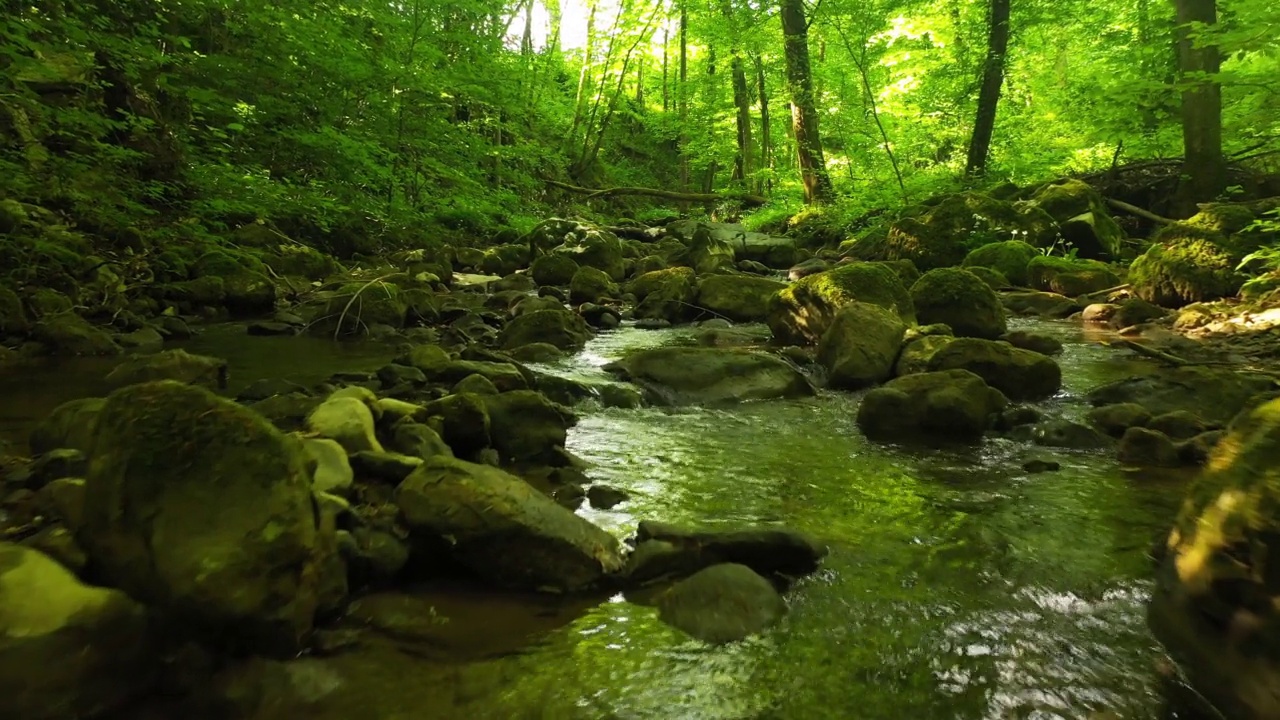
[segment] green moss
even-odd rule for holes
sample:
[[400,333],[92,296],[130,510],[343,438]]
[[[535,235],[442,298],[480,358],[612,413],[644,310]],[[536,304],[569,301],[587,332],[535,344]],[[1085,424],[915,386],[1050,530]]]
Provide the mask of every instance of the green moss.
[[541,286],[549,285],[554,286],[561,286],[569,284],[580,267],[572,258],[562,255],[545,255],[535,259],[530,268],[531,275],[536,283]]
[[907,259],[901,259],[897,260],[885,260],[880,262],[894,271],[902,282],[904,286],[908,288],[916,282],[921,276],[920,272],[912,261]]
[[910,292],[918,320],[925,324],[941,323],[950,326],[955,335],[995,339],[1004,333],[1007,328],[1003,306],[993,290],[981,279],[967,270],[958,268],[939,268],[925,273],[912,287]]
[[1000,240],[1021,239],[1036,245],[1049,244],[1057,231],[1053,220],[1037,206],[1018,206],[977,193],[970,192],[946,196],[924,215],[903,218],[892,224],[885,242],[886,259],[911,259],[922,270],[959,264],[973,247]]
[[986,267],[975,266],[966,268],[966,270],[979,278],[989,287],[994,290],[998,290],[1009,287],[1013,284],[1002,273],[994,269]]
[[636,296],[638,300],[642,300],[650,294],[673,285],[692,287],[695,280],[696,275],[692,268],[682,266],[662,269],[645,273],[634,279],[628,284],[626,290]]
[[1130,266],[1129,279],[1137,295],[1147,301],[1166,307],[1180,307],[1192,303],[1216,299],[1234,294],[1240,289],[1244,277],[1234,271],[1235,264],[1231,256],[1218,245],[1204,239],[1181,239],[1152,246]]
[[1239,233],[1250,225],[1256,217],[1255,212],[1247,206],[1235,204],[1211,204],[1202,208],[1200,212],[1185,221],[1184,224],[1226,236]]
[[604,299],[616,296],[618,292],[618,287],[604,271],[590,267],[581,267],[573,276],[570,283],[570,300],[575,303],[598,302]]
[[1119,278],[1109,265],[1100,261],[1063,258],[1064,257],[1039,255],[1031,260],[1027,267],[1028,281],[1032,288],[1073,297],[1114,287],[1120,284]]
[[485,251],[479,265],[479,269],[484,273],[501,276],[506,276],[525,266],[529,259],[529,247],[518,244],[508,244],[491,248]]
[[302,277],[313,280],[322,280],[339,269],[338,263],[332,257],[312,248],[303,245],[290,244],[277,246],[274,256],[268,262],[279,275]]
[[1032,260],[1041,254],[1035,247],[1026,242],[1014,240],[988,244],[975,249],[966,255],[962,263],[965,268],[987,268],[997,271],[1015,285],[1024,286],[1028,283],[1027,267]]
[[7,287],[0,287],[0,336],[11,334],[22,334],[27,332],[29,328],[29,323],[21,301],[17,294]]
[[854,301],[870,303],[891,310],[909,324],[915,323],[915,310],[910,294],[896,273],[885,264],[856,262],[842,265],[830,270],[805,277],[771,298],[768,309],[768,323],[775,337],[784,342],[796,344],[815,344],[830,325],[839,309]]
[[21,203],[12,199],[0,200],[0,234],[14,234],[28,221],[28,216]]

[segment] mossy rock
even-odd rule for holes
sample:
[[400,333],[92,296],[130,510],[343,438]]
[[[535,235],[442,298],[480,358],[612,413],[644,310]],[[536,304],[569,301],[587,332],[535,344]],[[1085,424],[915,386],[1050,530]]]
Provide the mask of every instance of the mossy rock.
[[119,354],[121,350],[108,333],[92,325],[71,310],[43,317],[35,324],[32,334],[35,339],[44,345],[51,354],[62,355],[93,356],[103,356]]
[[397,286],[384,283],[347,283],[332,291],[319,315],[310,326],[313,331],[332,335],[336,330],[343,335],[355,335],[367,333],[369,327],[376,324],[382,324],[397,328],[403,328],[408,312],[408,307],[402,292]]
[[735,250],[733,244],[725,236],[704,223],[699,223],[693,231],[683,252],[677,254],[673,261],[692,267],[697,274],[712,273],[732,268],[735,261]]
[[500,454],[503,461],[521,464],[560,464],[564,457],[563,451],[568,429],[576,423],[576,417],[568,409],[553,403],[540,393],[532,390],[517,390],[498,394],[490,394],[479,396],[490,419],[490,429],[493,446]]
[[1042,254],[1037,248],[1023,241],[1005,241],[985,245],[975,249],[967,254],[961,264],[966,268],[988,268],[999,272],[1012,284],[1025,287],[1029,282],[1028,266],[1031,261]]
[[6,287],[0,287],[0,336],[25,334],[31,328],[26,313],[20,298],[14,291]]
[[693,318],[697,313],[695,303],[697,296],[697,279],[692,267],[675,267],[643,274],[628,284],[627,291],[635,295],[638,301],[635,311],[635,316],[640,319],[663,319],[674,323]]
[[303,245],[289,244],[278,246],[269,262],[273,269],[280,275],[301,277],[313,280],[322,280],[340,269],[337,261],[332,257],[312,248]]
[[1070,297],[1074,297],[1099,291],[1118,286],[1120,282],[1118,275],[1105,263],[1095,260],[1066,258],[1057,256],[1039,255],[1028,262],[1027,271],[1029,285],[1036,290],[1047,291]]
[[830,270],[807,276],[773,296],[769,302],[767,321],[775,338],[784,343],[804,345],[816,344],[842,307],[856,301],[878,305],[893,312],[909,324],[914,324],[916,316],[911,296],[897,274],[885,264],[856,262],[841,265]]
[[996,417],[1009,403],[1006,397],[971,371],[953,370],[906,375],[868,392],[859,407],[856,419],[858,427],[868,438],[879,441],[898,441],[910,439],[937,439],[947,441],[977,441],[993,425]]
[[905,287],[909,288],[922,276],[920,271],[911,260],[905,259],[889,260],[878,261],[893,270],[898,276]]
[[455,455],[462,457],[473,457],[491,444],[490,421],[483,397],[466,393],[448,395],[426,405],[424,413],[433,420],[428,423],[448,445]]
[[818,361],[827,369],[829,386],[839,389],[855,390],[888,380],[892,376],[895,362],[903,343],[906,326],[900,317],[885,308],[867,303],[854,302],[841,309],[820,341],[818,348]]
[[698,283],[696,304],[700,307],[735,322],[757,322],[766,319],[770,298],[787,287],[786,283],[762,277],[724,274],[707,276]]
[[973,245],[1007,238],[1024,240],[1038,246],[1050,244],[1057,233],[1056,223],[1038,206],[1015,207],[1012,203],[994,199],[980,193],[966,192],[947,196],[918,217],[903,217],[891,225],[884,246],[885,259],[911,259],[920,270],[959,265]]
[[939,268],[925,273],[911,288],[910,293],[918,321],[925,324],[941,323],[948,325],[956,336],[976,337],[995,340],[1006,332],[1007,324],[1004,308],[994,290],[976,275],[962,268]]
[[1081,257],[1093,259],[1115,258],[1121,254],[1123,232],[1115,221],[1110,217],[1105,200],[1098,191],[1086,183],[1077,179],[1065,179],[1039,187],[1032,196],[1028,204],[1041,208],[1055,221],[1064,241],[1076,249]]
[[564,255],[544,255],[534,260],[530,267],[530,272],[535,282],[541,286],[564,286],[569,284],[579,269],[578,263],[571,258]]
[[610,232],[596,228],[582,226],[570,234],[564,243],[554,249],[553,253],[571,258],[581,266],[595,268],[606,272],[613,281],[620,282],[626,278],[626,255],[621,241]]
[[929,366],[931,371],[966,370],[975,374],[1013,400],[1036,400],[1051,397],[1060,389],[1062,377],[1060,366],[1052,359],[1040,353],[1015,347],[1006,342],[994,341],[976,338],[957,338],[933,354]]
[[260,259],[244,253],[233,253],[222,250],[213,250],[198,257],[190,269],[192,277],[204,277],[208,276],[219,277],[226,279],[246,273],[265,274],[265,267]]
[[71,311],[73,307],[72,300],[62,293],[49,288],[36,288],[27,298],[27,305],[32,316],[37,319],[46,316],[55,315]]
[[603,270],[590,267],[581,267],[573,276],[570,283],[570,300],[574,303],[595,303],[618,296],[618,287]]
[[1012,283],[1000,272],[990,268],[975,266],[964,269],[980,279],[989,287],[993,290],[1000,290],[1011,287]]
[[12,199],[0,200],[0,234],[15,234],[28,222],[28,214],[20,202]]
[[490,275],[507,276],[526,266],[529,261],[529,249],[526,245],[514,244],[508,244],[490,248],[485,251],[478,267],[483,272]]
[[584,320],[578,315],[563,309],[550,309],[524,313],[515,318],[504,327],[499,335],[500,346],[505,349],[512,349],[535,343],[547,343],[567,351],[581,350],[594,333]]
[[1144,300],[1164,307],[1177,308],[1193,303],[1217,299],[1236,294],[1245,279],[1235,269],[1235,263],[1221,247],[1204,239],[1184,239],[1153,245],[1130,266],[1129,280],[1136,294]]

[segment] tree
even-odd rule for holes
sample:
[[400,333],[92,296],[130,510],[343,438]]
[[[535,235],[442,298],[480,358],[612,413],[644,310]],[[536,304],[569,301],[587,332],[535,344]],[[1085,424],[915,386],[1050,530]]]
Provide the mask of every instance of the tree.
[[985,174],[1005,72],[1010,28],[1010,0],[990,0],[988,28],[988,47],[983,69],[977,107],[977,112],[968,150],[965,172],[967,177],[978,177]]
[[787,75],[792,103],[792,121],[805,200],[807,204],[822,204],[834,198],[834,189],[826,168],[815,101],[808,49],[808,22],[805,16],[803,0],[781,0],[781,14]]
[[1217,77],[1221,62],[1218,48],[1209,35],[1217,22],[1216,0],[1174,0],[1177,24],[1178,68],[1180,73],[1182,134],[1184,150],[1184,161],[1178,201],[1178,212],[1188,216],[1196,212],[1196,203],[1214,200],[1226,187],[1226,165],[1222,148],[1222,92]]

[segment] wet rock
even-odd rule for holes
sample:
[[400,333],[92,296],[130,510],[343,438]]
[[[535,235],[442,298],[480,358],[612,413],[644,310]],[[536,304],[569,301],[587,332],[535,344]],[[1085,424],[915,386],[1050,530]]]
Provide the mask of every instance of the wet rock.
[[1188,410],[1177,410],[1152,417],[1144,426],[1160,432],[1175,440],[1186,440],[1202,433],[1209,429],[1199,416]]
[[1082,312],[1082,321],[1086,323],[1095,324],[1111,324],[1119,310],[1119,305],[1111,303],[1094,303],[1085,307]]
[[418,386],[426,384],[427,378],[423,371],[412,366],[392,363],[380,368],[377,372],[378,379],[383,388],[391,388],[403,385]]
[[883,382],[892,376],[895,362],[901,348],[906,326],[897,315],[879,306],[866,303],[854,302],[842,308],[820,340],[818,348],[818,360],[828,371],[828,382],[832,388],[852,390]]
[[46,346],[51,353],[61,355],[101,356],[120,354],[120,348],[105,331],[93,326],[72,311],[43,316],[35,325],[32,332],[33,338]]
[[614,308],[593,303],[586,303],[578,308],[578,313],[593,327],[600,329],[615,329],[621,325],[621,313]]
[[84,585],[62,565],[37,550],[0,542],[0,716],[17,720],[65,720],[102,715],[147,692],[157,676],[158,654],[148,628],[147,610],[121,591]]
[[556,504],[568,510],[575,511],[580,508],[586,498],[586,491],[580,485],[563,485],[553,489],[550,496]]
[[1118,449],[1118,459],[1123,465],[1149,467],[1175,467],[1181,464],[1178,449],[1174,441],[1162,432],[1142,427],[1129,427],[1121,438]]
[[[350,455],[351,468],[359,477],[398,485],[424,462],[423,458],[403,454],[388,452],[361,451]],[[435,456],[442,456],[444,453],[435,453]]]
[[346,452],[340,444],[333,440],[322,438],[302,438],[304,452],[314,466],[312,473],[312,486],[316,491],[342,495],[350,491],[354,480],[353,470]]
[[542,310],[562,311],[565,310],[564,304],[561,300],[551,297],[532,297],[526,296],[511,306],[510,311],[513,317]]
[[564,255],[553,254],[541,256],[534,260],[530,268],[530,272],[535,282],[540,286],[568,286],[581,266],[571,258]]
[[618,287],[604,271],[589,267],[585,267],[578,270],[570,281],[570,301],[574,303],[596,303],[611,298],[616,297],[619,293]]
[[824,259],[815,257],[801,262],[791,267],[788,271],[788,279],[793,282],[798,281],[804,278],[830,270],[832,266],[830,262]]
[[1061,469],[1060,463],[1051,460],[1039,459],[1038,458],[1029,460],[1023,463],[1022,468],[1025,472],[1036,474],[1048,472],[1055,472]]
[[427,376],[432,382],[456,385],[463,382],[479,384],[478,380],[467,380],[473,376],[478,376],[488,381],[497,391],[502,392],[528,388],[528,381],[519,367],[511,362],[495,362],[480,360],[453,360],[434,371],[426,372]]
[[997,271],[1011,283],[1020,286],[1026,286],[1028,282],[1027,268],[1030,261],[1042,253],[1035,247],[1018,239],[987,244],[973,250],[964,258],[962,265],[967,268],[978,267]]
[[814,572],[827,552],[826,548],[808,535],[783,528],[747,528],[732,530],[704,530],[651,521],[641,521],[635,536],[636,550],[629,556],[625,575],[629,583],[639,585],[686,576],[712,565],[723,563],[737,563],[745,565],[765,576],[781,578],[802,576]]
[[1205,432],[1178,444],[1178,455],[1181,462],[1186,465],[1193,466],[1199,466],[1205,464],[1218,444],[1225,435],[1225,430],[1214,430]]
[[247,325],[246,330],[247,334],[251,336],[289,336],[297,334],[300,329],[296,326],[288,323],[271,321],[256,321]]
[[165,381],[129,386],[112,394],[103,407],[94,440],[85,488],[84,527],[78,534],[102,579],[174,617],[197,636],[266,654],[297,652],[319,609],[335,599],[322,596],[321,571],[334,554],[333,538],[318,525],[304,450],[296,439],[282,434],[253,412],[196,387]]
[[414,536],[449,538],[446,551],[453,560],[495,585],[520,589],[572,591],[592,586],[622,567],[617,541],[609,534],[562,507],[520,479],[492,467],[437,457],[423,464],[396,490],[396,503]]
[[153,354],[130,358],[114,368],[106,377],[107,385],[113,389],[128,385],[159,380],[171,380],[213,389],[225,389],[228,377],[228,363],[224,359],[191,354],[181,349],[172,349]]
[[606,230],[580,223],[572,231],[563,236],[563,243],[551,249],[551,254],[560,255],[571,258],[581,267],[590,267],[604,271],[613,281],[618,282],[624,279],[626,270],[625,253],[622,244],[614,234]]
[[50,525],[21,541],[21,545],[41,552],[53,559],[73,574],[80,576],[84,573],[88,565],[88,557],[79,545],[71,531],[64,527],[54,525]]
[[1081,310],[1083,306],[1075,300],[1056,293],[1033,291],[1000,292],[1001,302],[1010,313],[1021,315],[1030,315],[1048,318],[1066,318]]
[[770,268],[763,263],[752,260],[741,260],[735,265],[740,271],[760,275],[767,275],[772,272]]
[[1043,416],[1037,408],[1022,405],[1005,408],[999,415],[996,425],[996,429],[1002,432],[1008,432],[1017,428],[1034,425],[1040,422]]
[[451,391],[454,394],[468,392],[478,395],[497,395],[499,391],[492,381],[483,375],[479,374],[473,374],[464,378],[454,385]]
[[447,395],[428,404],[425,411],[429,417],[438,418],[438,422],[431,425],[436,430],[455,455],[469,458],[491,445],[490,419],[485,408],[483,397],[470,394]]
[[128,350],[137,350],[141,349],[152,350],[157,349],[163,345],[164,337],[157,329],[150,327],[144,327],[133,331],[115,336],[116,343],[122,348]]
[[550,401],[537,391],[522,390],[480,397],[490,420],[492,447],[498,451],[503,461],[519,463],[534,462],[558,465],[562,458],[561,453],[567,438],[567,429],[577,422],[571,411]]
[[1052,420],[1037,425],[1032,432],[1032,438],[1034,443],[1041,446],[1077,449],[1098,449],[1111,446],[1111,441],[1107,437],[1091,427],[1065,420]]
[[20,299],[17,294],[7,287],[0,287],[0,336],[9,335],[25,335],[31,327]]
[[809,396],[814,392],[807,379],[789,363],[774,356],[745,350],[726,348],[663,347],[637,352],[620,361],[606,365],[605,369],[643,387],[647,392],[669,404],[721,404],[755,400]]
[[31,463],[29,476],[22,486],[33,490],[37,490],[51,482],[63,478],[76,478],[83,477],[87,468],[87,459],[83,451],[71,448],[63,448],[50,451],[39,456]]
[[34,455],[40,455],[56,449],[65,448],[87,452],[90,448],[98,417],[105,402],[105,398],[84,398],[66,402],[60,405],[33,429],[29,438],[30,449]]
[[1221,236],[1177,224],[1162,229],[1144,254],[1134,260],[1130,268],[1129,279],[1136,295],[1149,302],[1166,308],[1179,308],[1189,304],[1214,300],[1233,295],[1238,291],[1245,278],[1236,269],[1237,262],[1225,248],[1226,242]]
[[1028,276],[1030,286],[1037,290],[1056,293],[1066,296],[1075,297],[1108,289],[1120,285],[1119,277],[1107,264],[1096,260],[1072,259],[1056,256],[1039,255],[1028,263]]
[[236,395],[236,400],[243,403],[254,403],[278,395],[283,395],[294,393],[305,395],[309,394],[307,388],[294,382],[281,379],[262,379],[252,383]]
[[626,492],[608,485],[596,484],[587,489],[586,495],[592,507],[597,509],[608,510],[630,499],[630,495]]
[[766,319],[770,297],[787,287],[786,283],[766,278],[741,275],[711,275],[698,282],[696,305],[735,322],[757,322]]
[[942,325],[935,325],[908,329],[904,336],[903,345],[895,362],[893,374],[897,376],[926,372],[934,354],[953,340],[949,327]]
[[630,282],[626,290],[635,295],[637,302],[635,309],[635,318],[642,320],[663,320],[673,324],[696,316],[697,283],[694,271],[687,267],[675,267],[643,274]]
[[277,428],[287,432],[303,428],[309,415],[322,403],[322,399],[298,393],[275,395],[249,405],[252,410],[271,421]]
[[361,527],[352,530],[353,552],[347,558],[353,585],[359,586],[370,585],[384,585],[393,582],[407,565],[410,558],[410,548],[402,539],[389,532],[373,528]]
[[307,418],[307,426],[310,431],[320,436],[337,441],[349,454],[365,450],[383,451],[375,432],[375,422],[372,412],[366,403],[353,397],[331,397],[315,408]]
[[894,271],[881,263],[849,263],[828,271],[806,277],[775,295],[770,300],[767,321],[775,338],[781,343],[803,345],[816,344],[842,307],[856,301],[878,305],[898,315],[907,324],[914,323],[916,316],[911,296]]
[[556,361],[564,357],[565,353],[555,346],[548,343],[534,343],[527,345],[521,346],[510,351],[511,356],[519,362],[532,363],[547,363]]
[[1088,421],[1108,435],[1117,438],[1121,436],[1131,427],[1138,427],[1145,426],[1150,420],[1152,416],[1150,412],[1142,406],[1135,403],[1118,403],[1092,408],[1087,414]]
[[490,284],[487,289],[491,293],[525,293],[535,291],[539,283],[530,275],[518,272],[506,276],[501,279]]
[[969,441],[979,439],[1009,402],[1004,395],[968,370],[947,370],[902,376],[868,392],[858,409],[857,425],[868,438],[875,440],[901,440],[923,437]]
[[560,310],[545,310],[522,314],[514,319],[503,328],[499,335],[500,346],[505,349],[511,349],[534,343],[547,343],[567,351],[581,350],[593,333],[581,316],[564,309]]
[[1154,415],[1180,410],[1194,410],[1205,422],[1220,425],[1225,424],[1255,398],[1275,390],[1275,380],[1265,375],[1233,370],[1193,366],[1162,370],[1157,374],[1132,377],[1103,385],[1088,392],[1087,399],[1092,406],[1099,406],[1120,403],[1135,403],[1145,408]]
[[1010,331],[1000,338],[1017,348],[1028,350],[1049,356],[1060,354],[1063,350],[1063,344],[1057,339],[1048,335],[1026,331]]
[[636,321],[635,325],[636,329],[645,330],[660,330],[672,327],[672,322],[668,320],[659,318],[645,318]]
[[787,604],[771,583],[744,565],[720,564],[701,571],[670,588],[658,600],[659,616],[663,621],[705,642],[716,644],[733,642],[764,631],[781,620],[786,614]]
[[1145,323],[1165,317],[1168,313],[1163,308],[1140,298],[1135,297],[1124,300],[1119,306],[1111,319],[1111,323],[1114,327],[1123,328]]
[[1057,363],[1045,355],[1011,346],[1007,343],[974,338],[958,338],[933,354],[929,367],[933,371],[960,369],[971,371],[1013,400],[1031,400],[1051,397],[1061,388],[1061,370]]
[[400,422],[395,425],[389,447],[394,452],[426,460],[438,455],[449,456],[453,455],[452,451],[436,431],[427,425],[413,422]]
[[985,338],[993,340],[1004,334],[1007,328],[1004,309],[996,293],[979,278],[966,270],[957,268],[939,268],[925,273],[910,289],[911,297],[919,323],[925,324],[940,323],[948,325],[956,336]]

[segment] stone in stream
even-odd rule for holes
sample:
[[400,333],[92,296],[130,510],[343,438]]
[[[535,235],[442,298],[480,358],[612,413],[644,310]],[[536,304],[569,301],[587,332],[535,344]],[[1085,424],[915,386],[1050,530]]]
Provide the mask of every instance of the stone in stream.
[[975,275],[961,268],[938,268],[927,272],[911,286],[910,292],[917,318],[921,324],[947,324],[957,337],[975,337],[994,340],[1006,332],[1007,326],[1004,309],[995,291]]
[[491,445],[490,419],[481,396],[464,393],[443,397],[428,404],[425,409],[431,428],[436,431],[449,447],[453,454],[463,457],[471,457]]
[[559,464],[563,459],[562,451],[567,439],[567,430],[576,424],[577,419],[569,409],[551,402],[543,394],[530,390],[523,390],[491,395],[478,396],[489,418],[492,444],[504,462]]
[[490,379],[481,374],[477,374],[469,375],[456,383],[451,390],[451,394],[465,393],[469,392],[478,395],[497,395],[500,391]]
[[651,395],[670,405],[699,404],[713,405],[755,400],[811,396],[814,391],[808,380],[790,364],[775,356],[740,349],[724,348],[665,347],[639,351],[619,361],[605,365],[605,369],[641,386]]
[[1058,419],[1044,422],[1035,426],[1032,432],[1032,441],[1039,446],[1079,449],[1099,449],[1111,446],[1111,440],[1100,432],[1088,426],[1066,420]]
[[362,478],[380,481],[394,485],[399,484],[423,463],[423,458],[389,452],[361,451],[350,455],[351,466],[355,474]]
[[325,438],[300,438],[309,461],[314,467],[312,474],[312,486],[316,491],[342,495],[350,491],[354,480],[354,474],[345,449],[336,441]]
[[1029,473],[1035,474],[1047,472],[1055,472],[1061,469],[1061,464],[1055,461],[1036,458],[1027,461],[1022,464],[1022,469]]
[[32,454],[39,455],[60,448],[76,449],[86,453],[89,449],[96,426],[97,418],[106,402],[104,398],[83,398],[62,403],[30,432],[29,443]]
[[640,521],[635,538],[635,550],[628,558],[625,576],[628,584],[639,585],[686,576],[704,568],[721,563],[736,563],[748,566],[762,575],[778,578],[797,577],[814,572],[827,552],[827,548],[810,536],[783,528],[760,527],[729,530],[709,530],[683,527],[662,522]]
[[307,388],[297,383],[281,379],[268,378],[258,380],[252,383],[236,395],[236,401],[243,403],[254,403],[278,395],[283,395],[291,393],[298,393],[304,395],[310,394]]
[[180,348],[129,358],[114,368],[106,377],[106,384],[113,389],[133,384],[158,380],[171,380],[216,389],[226,389],[228,377],[228,363],[225,359],[190,354]]
[[318,611],[334,607],[345,590],[345,576],[333,577],[336,550],[331,528],[327,533],[316,513],[304,449],[296,438],[282,434],[254,412],[202,389],[167,380],[131,386],[114,392],[105,402],[95,434],[85,486],[83,527],[77,533],[100,578],[174,618],[190,633],[257,653],[290,654],[298,650]]
[[987,385],[982,378],[966,370],[948,370],[902,376],[867,393],[859,406],[856,421],[862,432],[873,440],[887,441],[928,438],[970,441],[979,439],[994,423],[997,416],[1008,404],[1007,398],[998,390]]
[[715,644],[734,642],[764,631],[782,619],[787,611],[786,602],[770,582],[744,565],[727,563],[711,566],[676,584],[658,598],[659,616],[664,622],[702,641]]
[[1008,343],[974,338],[958,338],[933,354],[929,366],[932,371],[962,369],[975,373],[1012,400],[1032,400],[1050,397],[1061,388],[1061,369],[1054,360],[1037,352],[1014,347]]
[[746,275],[725,275],[709,275],[701,279],[698,284],[696,304],[700,307],[735,322],[754,322],[763,321],[767,315],[769,298],[787,287],[786,283],[770,279]]
[[818,347],[818,361],[828,370],[828,382],[832,388],[854,390],[888,380],[892,376],[896,359],[902,346],[906,326],[897,315],[879,306],[867,303],[855,302],[842,308],[836,315],[828,329],[821,338]]
[[1055,293],[1035,291],[1012,291],[1000,293],[1001,302],[1010,313],[1021,315],[1031,315],[1049,318],[1066,318],[1081,310],[1083,305],[1071,298]]
[[987,268],[998,272],[1014,285],[1024,286],[1028,283],[1027,267],[1031,260],[1042,252],[1027,242],[1016,240],[1011,240],[986,244],[970,251],[961,263],[966,269],[979,268]]
[[0,717],[16,720],[64,720],[101,715],[148,691],[157,676],[160,655],[149,627],[147,609],[119,590],[87,586],[43,552],[8,543],[0,543]]
[[637,302],[634,313],[637,320],[679,322],[693,318],[698,314],[695,305],[697,294],[696,276],[693,270],[687,267],[673,267],[642,274],[627,285],[627,291],[635,295]]
[[263,321],[257,321],[249,324],[246,328],[247,334],[251,336],[286,336],[298,334],[299,330],[297,326],[284,322]]
[[466,568],[495,585],[518,589],[568,591],[582,590],[601,582],[605,577],[620,570],[623,564],[617,542],[611,535],[559,505],[521,479],[495,468],[437,456],[426,462],[398,487],[395,500],[411,533],[418,538],[438,538],[444,541],[442,551]]
[[532,343],[545,342],[567,351],[581,350],[593,333],[589,326],[580,316],[565,309],[543,310],[522,314],[510,321],[499,334],[498,339],[500,346],[504,349],[511,349]]
[[45,346],[51,354],[64,355],[102,356],[119,354],[122,350],[105,331],[92,325],[70,310],[42,317],[35,325],[32,331],[32,337]]
[[1225,439],[1217,445],[1205,469],[1192,484],[1160,554],[1156,582],[1148,610],[1148,620],[1155,636],[1182,667],[1187,682],[1224,717],[1267,719],[1280,717],[1280,639],[1280,618],[1272,600],[1280,591],[1276,560],[1280,542],[1280,485],[1275,468],[1280,465],[1280,400],[1272,400],[1244,412],[1230,422]]
[[1060,354],[1064,349],[1061,341],[1049,335],[1020,330],[1016,330],[1004,334],[1000,339],[1016,347],[1050,356]]
[[1191,410],[1207,423],[1222,426],[1259,396],[1276,392],[1276,380],[1270,376],[1238,370],[1193,366],[1161,370],[1151,375],[1137,376],[1106,384],[1088,391],[1087,399],[1094,407],[1119,403],[1134,403],[1141,406],[1154,416],[1178,410]]
[[575,304],[588,303],[597,303],[608,299],[617,297],[619,290],[618,286],[604,271],[590,267],[583,267],[576,272],[570,281],[570,301]]
[[450,448],[436,431],[427,425],[410,421],[400,421],[394,426],[389,444],[390,449],[398,453],[426,460],[438,455],[453,456]]
[[375,433],[375,419],[368,405],[355,397],[331,397],[312,410],[307,419],[307,426],[310,431],[320,436],[335,440],[349,453],[365,450],[382,451],[382,447]]
[[769,302],[767,322],[775,338],[780,342],[788,344],[811,345],[818,342],[842,307],[856,301],[878,305],[896,314],[907,324],[914,324],[916,317],[912,298],[897,274],[885,264],[856,262],[842,265],[834,269],[805,277],[772,297]]
[[555,254],[540,256],[534,260],[530,267],[530,273],[537,284],[541,286],[568,286],[581,266],[569,256]]
[[630,495],[624,491],[608,485],[595,484],[587,489],[586,495],[592,507],[596,509],[608,510],[630,499]]
[[1197,414],[1189,410],[1177,410],[1152,417],[1145,427],[1159,431],[1175,440],[1185,440],[1196,436],[1210,429]]
[[1178,447],[1170,437],[1159,431],[1142,427],[1131,427],[1125,431],[1119,442],[1118,451],[1118,460],[1122,465],[1144,467],[1176,467],[1182,464]]
[[1116,403],[1093,408],[1086,415],[1089,422],[1108,435],[1114,437],[1120,437],[1131,427],[1138,427],[1145,426],[1152,417],[1151,413],[1142,406],[1135,403]]

